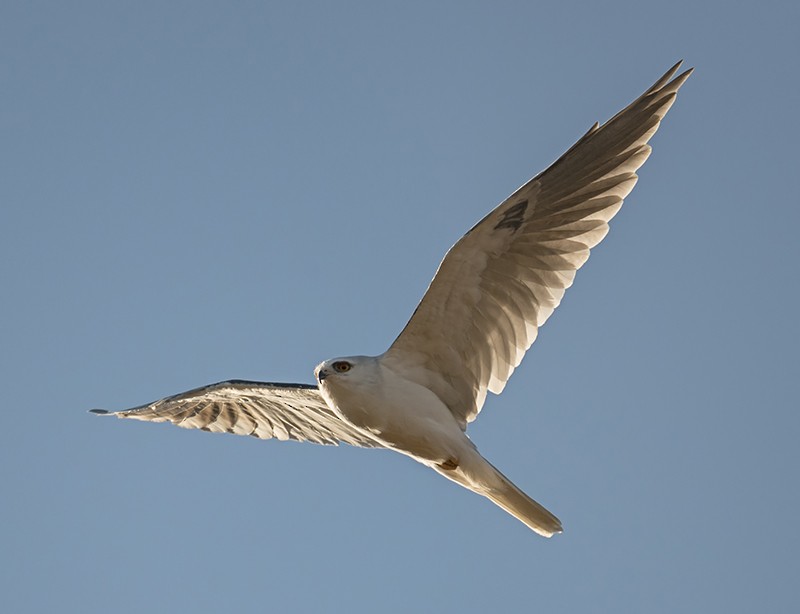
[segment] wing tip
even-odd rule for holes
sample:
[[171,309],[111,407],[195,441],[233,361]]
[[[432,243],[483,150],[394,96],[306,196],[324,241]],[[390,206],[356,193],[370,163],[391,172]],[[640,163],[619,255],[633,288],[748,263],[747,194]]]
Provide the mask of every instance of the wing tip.
[[104,409],[91,409],[87,412],[97,415],[112,415],[114,412],[109,411]]
[[694,67],[688,68],[676,76],[675,75],[683,63],[683,60],[680,60],[663,75],[650,89],[647,93],[652,93],[663,90],[664,93],[673,93],[677,92],[686,80],[690,77],[694,70]]

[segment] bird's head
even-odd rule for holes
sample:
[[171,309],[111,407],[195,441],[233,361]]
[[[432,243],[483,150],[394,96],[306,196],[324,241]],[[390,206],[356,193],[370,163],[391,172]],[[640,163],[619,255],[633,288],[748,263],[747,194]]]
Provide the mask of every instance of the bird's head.
[[315,377],[320,386],[339,385],[343,385],[352,380],[358,380],[369,379],[375,360],[374,358],[365,356],[352,356],[350,357],[340,357],[327,360],[318,365],[315,370]]

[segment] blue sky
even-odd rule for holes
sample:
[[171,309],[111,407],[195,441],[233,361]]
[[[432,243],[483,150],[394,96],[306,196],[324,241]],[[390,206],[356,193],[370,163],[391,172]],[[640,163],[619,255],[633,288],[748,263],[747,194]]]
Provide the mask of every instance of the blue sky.
[[[799,474],[797,229],[800,219],[796,189],[800,58],[796,3],[611,2],[600,3],[376,2],[4,2],[0,8],[0,282],[0,366],[4,396],[0,450],[2,601],[7,612],[503,611],[722,612],[787,611],[797,602]],[[696,69],[656,137],[639,183],[501,397],[491,397],[469,432],[485,456],[564,521],[565,534],[544,541],[490,503],[389,452],[284,443],[93,418],[85,409],[128,407],[228,377],[311,383],[313,366],[329,356],[381,353],[404,326],[448,246],[514,189],[554,160],[594,122],[616,114],[680,57]]]

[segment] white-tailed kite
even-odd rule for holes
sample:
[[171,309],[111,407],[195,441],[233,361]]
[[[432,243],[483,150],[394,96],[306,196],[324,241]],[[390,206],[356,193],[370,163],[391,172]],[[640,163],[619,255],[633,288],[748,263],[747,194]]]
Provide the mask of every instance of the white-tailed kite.
[[266,383],[236,380],[217,383],[124,411],[91,410],[96,413],[155,422],[168,421],[185,428],[336,445],[340,442],[363,447],[385,447],[406,455],[472,491],[484,496],[546,538],[562,531],[561,521],[519,489],[482,457],[464,431],[484,405],[487,391],[499,394],[568,288],[593,247],[607,234],[608,225],[637,181],[636,171],[650,155],[649,142],[692,69],[675,77],[680,61],[635,101],[601,126],[596,124],[550,167],[523,185],[468,232],[448,251],[424,296],[405,328],[386,352],[376,357],[358,356],[328,359],[314,369],[318,385]]

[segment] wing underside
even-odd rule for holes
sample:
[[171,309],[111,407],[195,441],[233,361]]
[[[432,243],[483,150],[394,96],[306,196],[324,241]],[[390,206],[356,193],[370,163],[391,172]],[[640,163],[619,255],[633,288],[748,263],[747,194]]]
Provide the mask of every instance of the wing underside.
[[449,250],[409,323],[381,359],[411,379],[435,391],[464,427],[479,413],[488,391],[499,394],[535,339],[539,329],[556,309],[578,270],[588,260],[590,249],[599,243],[607,233],[609,220],[614,216],[637,181],[636,172],[650,154],[649,141],[676,98],[677,92],[692,70],[676,75],[680,62],[637,99],[603,125],[595,124],[579,141],[546,170],[530,180],[484,218]]
[[91,410],[95,413],[152,422],[167,422],[186,428],[253,436],[262,439],[296,440],[328,445],[343,443],[363,447],[375,447],[379,444],[340,419],[331,411],[315,386],[302,384],[287,384],[231,380],[198,388],[134,408],[120,411]]

